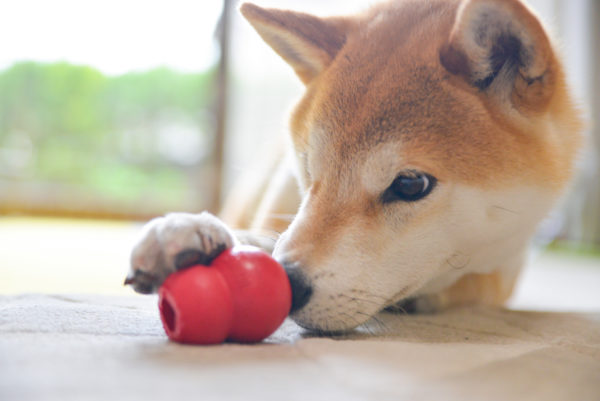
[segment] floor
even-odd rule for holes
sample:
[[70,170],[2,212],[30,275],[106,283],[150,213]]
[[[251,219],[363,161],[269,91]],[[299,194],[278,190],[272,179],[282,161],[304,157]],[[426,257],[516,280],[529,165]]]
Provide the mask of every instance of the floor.
[[528,267],[509,308],[464,308],[437,315],[412,316],[381,314],[362,329],[341,337],[316,337],[288,321],[264,343],[255,345],[226,344],[208,347],[183,346],[169,342],[161,329],[154,297],[134,295],[121,285],[127,265],[128,250],[139,228],[132,224],[50,220],[0,219],[0,368],[0,400],[157,400],[161,399],[252,400],[467,400],[599,400],[600,396],[600,266],[598,259],[543,253]]

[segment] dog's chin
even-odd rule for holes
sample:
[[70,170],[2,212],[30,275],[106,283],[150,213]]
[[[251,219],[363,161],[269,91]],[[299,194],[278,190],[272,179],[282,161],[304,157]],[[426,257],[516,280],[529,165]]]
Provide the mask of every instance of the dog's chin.
[[294,322],[304,329],[315,332],[320,334],[335,335],[343,334],[353,330],[369,321],[378,311],[370,313],[358,311],[344,310],[335,310],[327,308],[321,309],[317,307],[313,307],[309,304],[304,308],[291,314],[290,317]]
[[294,322],[304,329],[318,334],[327,335],[341,335],[350,332],[360,326],[349,322],[341,322],[337,319],[323,320],[313,320],[299,314],[294,314],[289,316]]

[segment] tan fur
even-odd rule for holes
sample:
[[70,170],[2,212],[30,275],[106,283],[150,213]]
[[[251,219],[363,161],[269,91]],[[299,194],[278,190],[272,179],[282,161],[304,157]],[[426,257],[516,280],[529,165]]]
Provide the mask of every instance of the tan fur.
[[512,277],[509,281],[500,272],[496,271],[489,274],[468,274],[462,277],[454,284],[438,293],[426,296],[418,300],[418,308],[423,311],[434,311],[441,310],[452,307],[463,306],[475,303],[496,306],[504,304],[510,297],[518,277]]
[[[484,204],[485,194],[522,193],[512,198],[492,195],[519,210],[514,213],[531,213],[536,195],[528,197],[518,188],[533,188],[532,194],[543,194],[542,215],[570,179],[580,139],[581,121],[568,91],[563,70],[550,41],[534,14],[518,0],[398,0],[377,5],[363,14],[350,17],[320,18],[297,12],[266,9],[245,3],[240,10],[258,32],[294,69],[306,86],[306,92],[291,115],[290,128],[296,164],[283,163],[262,204],[250,209],[259,211],[252,228],[282,233],[289,222],[276,216],[291,214],[303,201],[299,214],[278,243],[282,257],[297,259],[316,282],[323,282],[324,293],[333,284],[321,278],[332,254],[356,253],[357,260],[366,255],[381,255],[396,244],[390,238],[419,232],[434,233],[435,222],[462,211],[447,202],[456,202],[458,188],[474,188],[482,194],[478,204]],[[489,260],[494,269],[482,268],[451,277],[443,289],[433,294],[423,294],[439,307],[472,302],[502,304],[510,294],[522,259],[516,258],[507,267]],[[417,204],[393,211],[379,201],[378,195],[393,179],[397,172],[409,169],[425,171],[438,179],[440,193]],[[513,51],[515,68],[502,67],[491,80],[495,67],[489,55],[501,45]],[[386,302],[395,302],[427,285],[415,278],[415,283],[390,295]],[[308,327],[323,327],[320,319],[308,316],[315,307],[298,319]],[[493,204],[483,215],[493,228],[494,214],[505,208]],[[539,215],[525,228],[519,228],[526,237],[532,233]],[[509,248],[519,253],[527,243],[525,239]],[[297,178],[303,197],[297,196],[291,177]],[[513,217],[500,212],[499,224]],[[518,230],[518,218],[506,230]],[[435,277],[428,277],[432,289],[436,284]],[[473,253],[485,243],[474,246]]]

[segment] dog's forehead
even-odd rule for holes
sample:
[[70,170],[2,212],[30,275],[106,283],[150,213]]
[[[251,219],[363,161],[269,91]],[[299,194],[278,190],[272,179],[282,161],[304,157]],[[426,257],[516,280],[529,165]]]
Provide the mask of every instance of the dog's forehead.
[[[380,161],[384,158],[389,166],[387,174],[395,174],[404,168],[417,168],[436,175],[443,175],[447,169],[443,165],[444,160],[459,147],[469,146],[475,143],[470,137],[477,134],[476,129],[465,130],[464,123],[468,120],[481,120],[472,106],[466,107],[458,95],[445,85],[444,73],[431,65],[383,66],[380,74],[372,77],[365,75],[358,77],[359,71],[339,71],[341,77],[354,73],[355,79],[337,82],[322,92],[315,103],[320,116],[309,123],[313,125],[308,139],[314,152],[318,171],[335,170],[343,169],[348,170],[363,166],[369,171],[374,171],[373,164],[381,165]],[[393,72],[386,71],[387,68],[394,68]]]
[[439,63],[439,48],[443,43],[451,27],[452,17],[450,13],[441,23],[434,7],[424,7],[420,9],[407,14],[400,8],[372,14],[362,30],[349,36],[346,44],[332,64],[309,90],[306,99],[312,106],[303,109],[312,109],[303,125],[308,127],[310,139],[326,158],[346,163],[360,155],[366,157],[371,148],[387,142],[404,142],[422,149],[427,142],[437,142],[453,130],[458,130],[457,121],[463,121],[472,110],[467,109],[456,95],[456,90],[445,83],[450,75]]
[[[518,128],[498,119],[487,105],[485,95],[470,87],[448,72],[440,63],[440,50],[448,40],[454,19],[455,9],[444,8],[441,2],[398,2],[399,7],[371,14],[359,30],[349,35],[345,44],[328,68],[310,84],[305,95],[292,115],[291,126],[294,143],[301,153],[310,153],[317,170],[323,174],[341,176],[340,170],[351,171],[364,164],[375,147],[390,143],[401,143],[400,151],[397,157],[407,167],[414,166],[441,179],[495,186],[502,182],[511,182],[512,177],[522,175],[520,167],[530,156],[531,146],[523,145],[528,138]],[[401,5],[409,3],[412,11],[407,14]]]
[[[326,142],[338,144],[341,152],[349,147],[352,154],[356,153],[356,146],[374,146],[389,141],[408,140],[423,133],[431,135],[444,135],[453,127],[448,125],[454,123],[457,117],[465,116],[468,112],[461,104],[453,93],[442,85],[443,79],[434,68],[426,66],[418,66],[411,68],[403,68],[401,74],[395,77],[382,71],[378,77],[337,82],[322,96],[324,105],[318,106],[321,110],[318,130],[314,130],[314,134],[330,136]],[[365,87],[365,82],[370,80],[371,84]],[[452,108],[452,113],[445,112],[448,108]]]

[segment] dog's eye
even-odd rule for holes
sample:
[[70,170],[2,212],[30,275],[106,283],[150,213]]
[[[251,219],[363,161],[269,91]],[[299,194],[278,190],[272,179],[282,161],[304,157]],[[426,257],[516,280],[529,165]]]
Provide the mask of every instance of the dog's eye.
[[386,189],[382,195],[381,199],[383,203],[388,203],[396,201],[401,201],[410,202],[420,200],[429,194],[435,185],[436,181],[435,177],[424,173],[416,172],[406,172],[396,177],[392,184]]

